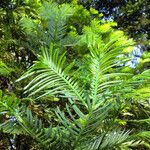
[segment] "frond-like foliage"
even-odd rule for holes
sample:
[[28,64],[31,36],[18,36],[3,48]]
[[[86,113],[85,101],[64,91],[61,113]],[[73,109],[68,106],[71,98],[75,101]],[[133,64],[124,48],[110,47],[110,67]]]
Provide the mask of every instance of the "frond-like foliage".
[[53,41],[50,42],[58,41],[63,38],[63,37],[66,33],[66,19],[73,14],[74,11],[72,7],[71,9],[71,6],[67,4],[64,4],[60,6],[59,7],[57,3],[45,3],[44,5],[40,7],[39,11],[41,18],[45,20],[45,21],[49,21],[47,23],[48,33],[53,40]]
[[58,133],[56,137],[57,128],[53,129],[51,128],[53,127],[45,128],[44,127],[41,120],[36,117],[33,117],[33,116],[30,110],[24,106],[21,107],[20,104],[20,100],[15,97],[14,95],[10,96],[2,96],[2,91],[1,94],[0,100],[1,98],[0,105],[0,115],[3,115],[7,114],[7,120],[5,120],[2,124],[0,121],[0,130],[5,133],[13,134],[18,135],[29,135],[31,136],[33,140],[37,141],[38,144],[45,149],[48,149],[54,145],[56,145],[58,138],[59,140],[59,135]]
[[[150,134],[149,130],[150,120],[149,116],[150,78],[150,70],[147,70],[139,74],[135,71],[122,70],[126,67],[131,68],[128,65],[131,59],[130,54],[134,48],[134,44],[133,40],[127,38],[123,32],[115,29],[116,23],[102,20],[99,19],[102,15],[92,8],[89,10],[78,4],[78,0],[74,0],[67,4],[62,1],[52,0],[26,0],[26,2],[14,0],[10,6],[6,7],[6,10],[2,11],[2,19],[6,22],[7,26],[1,32],[2,45],[4,50],[10,50],[11,59],[18,57],[14,64],[18,63],[20,72],[24,67],[27,61],[29,66],[34,58],[31,53],[27,54],[25,51],[30,49],[37,57],[37,59],[25,74],[16,81],[20,81],[27,78],[28,83],[24,88],[24,95],[20,91],[20,86],[13,90],[21,97],[28,96],[30,101],[25,102],[18,98],[14,94],[4,95],[4,93],[9,93],[14,85],[9,85],[9,81],[6,81],[9,89],[3,88],[3,94],[0,90],[0,131],[7,135],[15,135],[17,137],[15,141],[11,143],[11,138],[8,138],[11,149],[13,149],[13,144],[22,141],[19,135],[29,136],[33,142],[31,144],[37,143],[40,148],[44,150],[100,150],[127,149],[131,146],[144,144],[150,149]],[[13,70],[0,60],[0,76],[8,77],[12,74]],[[142,118],[143,113],[145,119],[137,120],[138,114]],[[140,105],[142,114],[136,110]],[[20,20],[20,24],[23,30],[18,26],[17,20]],[[6,11],[11,5],[12,7],[7,13]],[[34,50],[42,50],[37,54]],[[132,126],[135,129],[132,135]],[[36,8],[30,9],[29,5]],[[126,130],[126,126],[130,128],[130,130]],[[43,101],[44,97],[46,100],[44,104]],[[0,150],[1,148],[1,138],[0,140]],[[130,101],[138,103],[136,104],[130,102]],[[130,117],[134,119],[127,120]],[[63,53],[65,49],[67,53]],[[148,58],[145,62],[149,62]],[[141,132],[137,132],[140,128]],[[19,7],[20,3],[23,6]],[[128,107],[127,103],[131,104]],[[8,26],[10,21],[10,28]],[[15,73],[13,78],[17,75]],[[139,125],[138,129],[135,128]],[[17,40],[11,38],[17,38]],[[9,31],[5,33],[9,29]]]
[[[108,127],[108,114],[112,106],[110,105],[91,110],[88,114],[83,114],[81,110],[79,109],[77,105],[73,104],[73,103],[70,99],[70,103],[72,103],[71,107],[68,106],[70,105],[66,105],[67,113],[68,113],[67,118],[63,112],[61,112],[59,108],[56,110],[56,114],[58,117],[60,121],[66,128],[69,132],[70,134],[69,138],[72,142],[71,149],[86,149],[90,150],[107,149],[119,146],[118,145],[126,140],[129,134],[129,132],[122,131],[113,129],[112,126]],[[78,118],[80,119],[75,119]]]
[[[79,45],[83,45],[82,44],[86,45],[90,52],[87,58],[86,59],[87,65],[89,72],[90,79],[89,83],[90,87],[90,98],[93,99],[93,104],[96,105],[100,104],[100,100],[103,94],[110,89],[110,87],[120,86],[120,85],[124,84],[124,78],[130,76],[128,77],[132,77],[132,74],[128,73],[122,73],[116,68],[121,68],[126,62],[130,60],[130,58],[126,58],[124,54],[125,54],[124,49],[125,49],[129,46],[132,46],[134,43],[130,40],[127,39],[123,33],[123,32],[114,30],[110,27],[114,25],[110,23],[104,24],[100,26],[100,21],[96,20],[92,20],[90,28],[89,26],[83,28],[84,35],[81,35],[81,40],[79,41]],[[104,38],[106,33],[109,37]]]
[[20,22],[21,26],[25,29],[26,33],[29,34],[32,42],[31,44],[32,46],[34,42],[34,46],[40,43],[40,45],[49,46],[49,43],[53,43],[54,42],[58,44],[63,39],[66,34],[66,24],[67,20],[74,12],[73,6],[72,8],[71,5],[67,4],[58,5],[57,3],[50,1],[52,2],[44,2],[44,4],[40,5],[38,9],[36,10],[38,14],[38,18],[35,18],[34,22],[31,18],[27,17],[22,18],[22,19]]
[[[29,70],[27,73],[22,76],[19,80],[32,76],[34,77],[25,88],[26,92],[31,96],[38,93],[38,98],[48,95],[55,95],[67,98],[71,105],[66,104],[66,108],[68,116],[57,107],[56,114],[59,119],[61,124],[65,127],[67,132],[63,133],[60,130],[60,134],[65,136],[69,135],[69,139],[67,143],[71,142],[70,149],[88,149],[92,150],[103,149],[108,149],[117,146],[125,141],[128,136],[128,132],[122,131],[113,130],[113,125],[109,127],[108,124],[110,118],[109,111],[113,109],[112,106],[103,102],[103,99],[105,99],[104,101],[114,98],[118,92],[111,89],[124,86],[128,89],[129,87],[134,90],[134,86],[129,86],[140,82],[135,80],[125,80],[125,78],[129,78],[128,76],[132,77],[132,75],[127,73],[120,73],[118,68],[120,68],[130,59],[125,59],[124,54],[124,49],[134,44],[124,36],[122,32],[116,31],[111,32],[112,28],[108,25],[101,25],[98,32],[96,27],[99,23],[98,21],[94,20],[91,25],[91,27],[85,27],[83,36],[81,35],[79,43],[83,43],[86,44],[89,51],[87,62],[87,70],[89,70],[90,78],[88,90],[87,88],[84,91],[73,78],[68,75],[68,68],[71,68],[71,65],[64,67],[65,59],[64,54],[59,56],[58,49],[54,49],[52,43],[50,49],[42,48],[42,54],[39,58]],[[102,33],[101,28],[106,28],[105,32],[109,34],[109,38],[102,41],[102,35],[105,33]],[[106,99],[102,96],[110,92],[109,97],[108,95]],[[76,101],[81,102],[79,103],[83,105],[77,105]]]
[[50,49],[51,50],[49,50],[42,48],[42,54],[39,58],[39,60],[35,62],[35,63],[25,75],[18,80],[18,81],[24,78],[29,76],[33,75],[36,77],[24,88],[26,91],[26,92],[30,93],[30,96],[35,94],[44,90],[44,94],[41,95],[37,98],[50,94],[50,95],[54,95],[59,94],[59,96],[64,96],[76,99],[85,104],[85,101],[83,91],[78,85],[79,84],[65,73],[71,67],[69,66],[63,69],[63,66],[65,62],[65,58],[64,54],[59,57],[58,53],[58,49],[57,49],[54,51],[52,44]]
[[104,135],[103,133],[102,136],[97,136],[97,137],[92,139],[90,143],[87,143],[87,147],[89,147],[84,149],[93,150],[107,150],[111,149],[115,147],[118,147],[116,146],[121,144],[119,143],[126,142],[124,141],[128,138],[129,132],[121,131],[117,130],[119,131],[115,130],[117,131],[113,130],[115,131],[108,132],[108,133]]
[[[72,64],[69,65],[65,64],[65,54],[60,55],[59,50],[55,48],[53,44],[50,45],[50,49],[45,48],[41,48],[42,53],[30,68],[28,72],[23,75],[18,81],[28,77],[32,78],[28,85],[24,88],[26,93],[37,98],[40,98],[48,95],[60,97],[64,97],[68,100],[68,104],[66,104],[65,113],[58,107],[55,112],[57,117],[59,118],[58,132],[61,137],[55,144],[55,149],[58,145],[56,143],[62,143],[62,149],[67,149],[69,144],[69,150],[80,150],[85,149],[94,150],[109,149],[119,147],[128,138],[129,132],[118,128],[118,124],[114,121],[117,116],[113,116],[113,112],[118,109],[116,107],[116,101],[128,98],[131,98],[130,93],[134,94],[134,90],[138,88],[139,84],[143,84],[148,78],[147,73],[134,78],[132,74],[128,73],[121,73],[120,69],[131,59],[126,57],[126,49],[130,46],[131,50],[134,43],[130,40],[120,31],[115,31],[112,27],[113,23],[100,24],[99,20],[93,20],[90,26],[84,28],[83,35],[78,35],[79,39],[78,45],[82,47],[83,46],[87,48],[88,52],[87,56],[85,60],[88,74],[84,75],[89,77],[85,86],[81,86],[83,82],[80,80],[75,80],[74,75],[70,76],[68,72],[71,68]],[[41,140],[43,144],[45,142]]]

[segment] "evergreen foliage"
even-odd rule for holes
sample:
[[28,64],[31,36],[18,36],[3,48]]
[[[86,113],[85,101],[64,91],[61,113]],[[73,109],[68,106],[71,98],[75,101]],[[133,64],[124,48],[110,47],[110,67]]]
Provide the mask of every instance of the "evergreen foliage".
[[[19,149],[27,143],[26,149],[61,150],[100,150],[119,149],[150,148],[150,139],[149,132],[150,128],[149,93],[150,70],[146,69],[139,71],[130,67],[129,62],[133,59],[131,54],[136,43],[125,35],[123,31],[115,29],[117,24],[114,22],[101,20],[102,15],[92,8],[89,11],[75,1],[69,3],[65,3],[58,1],[41,1],[35,0],[34,1],[28,0],[24,2],[15,1],[14,5],[18,7],[24,6],[25,13],[19,18],[14,15],[12,20],[17,20],[17,25],[21,33],[20,37],[25,37],[17,44],[11,42],[7,45],[2,42],[3,47],[1,53],[16,58],[13,54],[13,49],[19,58],[21,52],[25,51],[24,53],[28,58],[27,62],[23,60],[24,56],[15,61],[13,69],[11,62],[7,63],[7,57],[2,57],[0,61],[0,77],[7,80],[8,87],[3,87],[0,93],[0,127],[1,135],[5,137],[0,140],[0,148],[13,149]],[[23,71],[25,72],[15,83],[16,90],[12,89],[11,81],[14,81]],[[2,40],[7,42],[6,38],[7,31],[3,30]],[[3,2],[2,8],[8,7]],[[11,46],[12,52],[7,51]],[[30,8],[27,14],[26,7]],[[14,72],[18,73],[16,78]],[[14,39],[10,36],[7,37]]]

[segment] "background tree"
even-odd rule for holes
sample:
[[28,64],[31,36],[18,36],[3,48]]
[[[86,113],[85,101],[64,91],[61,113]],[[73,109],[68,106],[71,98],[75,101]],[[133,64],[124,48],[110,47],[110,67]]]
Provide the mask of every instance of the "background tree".
[[[149,34],[150,30],[149,26],[150,22],[150,6],[149,1],[145,0],[117,0],[113,1],[109,0],[105,0],[103,1],[99,0],[85,1],[79,0],[79,2],[83,4],[85,7],[85,8],[89,9],[92,7],[104,14],[104,17],[102,17],[106,20],[113,20],[117,22],[118,24],[118,28],[124,30],[126,33],[128,35],[134,39],[140,47],[139,49],[143,52],[143,57],[142,55],[140,63],[138,67],[139,70],[146,67],[147,68],[148,67],[149,68],[150,57],[149,50],[149,41],[150,39]],[[140,58],[140,54],[136,54],[139,55]]]

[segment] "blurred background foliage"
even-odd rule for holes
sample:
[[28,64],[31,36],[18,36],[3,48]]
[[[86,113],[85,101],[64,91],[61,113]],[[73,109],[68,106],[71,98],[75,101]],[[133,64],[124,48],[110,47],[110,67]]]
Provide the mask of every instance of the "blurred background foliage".
[[[127,35],[134,40],[134,52],[130,54],[132,58],[131,66],[130,67],[125,65],[120,71],[124,73],[129,72],[133,73],[135,75],[144,71],[145,70],[150,69],[150,4],[148,0],[87,0],[54,0],[59,4],[48,5],[50,0],[0,0],[0,86],[3,93],[12,99],[16,97],[21,100],[22,104],[31,109],[33,113],[37,115],[44,122],[45,126],[52,122],[57,125],[58,120],[51,109],[59,106],[63,108],[65,104],[60,99],[51,97],[45,97],[45,102],[37,101],[36,102],[31,98],[26,98],[26,96],[23,92],[23,88],[29,80],[26,80],[20,83],[15,83],[16,80],[30,67],[37,58],[40,53],[40,47],[44,46],[48,48],[51,42],[55,43],[54,47],[59,48],[61,54],[67,49],[67,63],[74,61],[74,70],[80,68],[82,72],[83,73],[74,75],[81,80],[89,80],[85,73],[86,65],[81,69],[82,62],[87,56],[87,47],[84,42],[79,43],[79,36],[90,31],[91,30],[85,27],[89,25],[94,18],[99,20],[101,25],[101,34],[107,41],[107,32],[110,28],[122,30]],[[149,149],[150,135],[150,116],[149,83],[144,83],[146,84],[141,86],[136,96],[122,104],[119,100],[117,103],[120,110],[116,119],[115,122],[126,129],[134,129],[132,136],[137,138],[139,142],[128,142],[121,146],[123,150],[136,149]],[[14,149],[18,150],[39,149],[38,145],[26,135],[5,133],[1,131],[0,134],[0,150]],[[10,116],[0,117],[0,124],[4,120],[8,120]],[[133,47],[125,50],[127,53],[131,51]],[[143,91],[143,96],[137,95]],[[68,3],[68,5],[63,5],[63,3]],[[144,96],[145,90],[147,94]],[[130,55],[126,54],[127,58]],[[132,63],[135,63],[133,68]],[[93,22],[93,29],[95,29]],[[117,87],[121,89],[123,87]],[[121,31],[118,33],[122,34]]]

